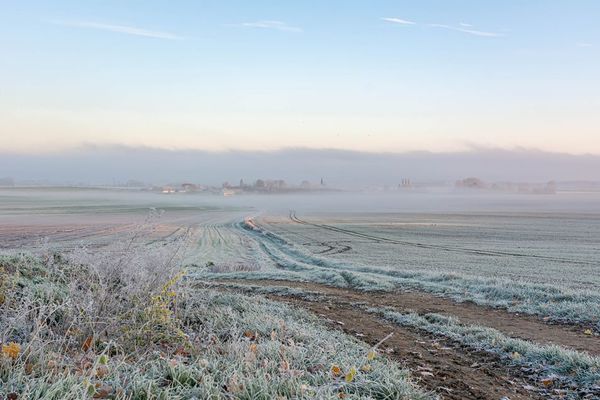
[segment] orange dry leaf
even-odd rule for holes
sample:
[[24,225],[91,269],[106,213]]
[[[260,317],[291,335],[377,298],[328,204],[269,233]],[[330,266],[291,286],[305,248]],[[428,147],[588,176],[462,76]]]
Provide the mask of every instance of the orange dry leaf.
[[249,330],[248,330],[244,332],[244,336],[249,339],[251,340],[255,340],[257,336],[257,333]]
[[254,343],[253,342],[250,346],[250,351],[254,353],[256,353],[257,349],[257,345]]
[[14,360],[18,357],[21,351],[21,347],[18,343],[12,342],[10,343],[2,346],[2,354],[7,357]]
[[340,367],[336,365],[332,365],[331,369],[331,373],[335,376],[340,376],[342,372]]
[[82,350],[85,352],[87,352],[91,347],[93,342],[93,338],[92,336],[88,336],[84,342],[82,346]]
[[547,387],[552,386],[552,385],[554,382],[554,377],[550,376],[550,377],[545,378],[541,380],[541,382],[543,385]]

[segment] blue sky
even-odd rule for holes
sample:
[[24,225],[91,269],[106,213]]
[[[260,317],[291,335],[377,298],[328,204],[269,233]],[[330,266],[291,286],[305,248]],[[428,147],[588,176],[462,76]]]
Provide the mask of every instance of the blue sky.
[[600,154],[600,53],[600,1],[294,1],[89,1],[5,1],[0,16],[0,133],[5,151],[28,153],[55,151],[91,144],[117,144],[175,149],[226,150],[280,149],[290,147],[331,148],[371,151],[458,151],[478,147],[528,148],[559,152]]

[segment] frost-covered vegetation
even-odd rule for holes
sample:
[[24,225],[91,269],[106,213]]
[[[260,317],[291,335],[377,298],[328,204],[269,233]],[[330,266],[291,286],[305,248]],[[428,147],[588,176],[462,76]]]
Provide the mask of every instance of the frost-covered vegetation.
[[361,262],[360,256],[349,262],[307,251],[304,247],[260,226],[253,222],[233,226],[227,229],[237,229],[240,235],[250,235],[261,248],[261,271],[246,272],[240,271],[215,274],[206,270],[203,274],[206,278],[229,277],[240,279],[281,279],[309,281],[343,287],[350,287],[361,290],[379,290],[408,289],[421,290],[449,297],[459,301],[472,301],[477,304],[505,308],[510,311],[547,316],[556,321],[584,323],[594,325],[600,331],[600,293],[592,288],[574,288],[557,284],[543,283],[519,279],[512,276],[503,276],[502,271],[493,273],[491,277],[483,276],[485,271],[494,270],[493,266],[481,265],[482,273],[477,275],[454,272],[452,266],[437,270],[402,267],[367,265]]
[[23,399],[73,399],[96,398],[134,399],[219,399],[328,398],[421,399],[430,398],[411,382],[407,371],[385,358],[373,357],[369,348],[352,338],[328,329],[308,313],[256,297],[220,293],[209,289],[197,289],[193,278],[178,266],[180,243],[140,248],[127,242],[110,251],[84,250],[64,256],[52,253],[37,257],[17,253],[0,256],[0,339],[3,345],[0,360],[0,396],[5,398],[13,393]]
[[527,341],[510,337],[494,329],[480,326],[461,324],[458,319],[437,314],[429,314],[421,315],[414,313],[402,313],[389,309],[369,309],[370,312],[374,312],[399,325],[419,329],[435,335],[443,336],[469,347],[479,350],[483,350],[495,353],[499,355],[510,363],[524,367],[531,375],[535,375],[544,386],[562,388],[564,395],[570,398],[578,398],[583,393],[600,393],[600,358],[554,345],[540,345]]
[[[133,217],[142,218],[140,207],[115,209],[119,216],[109,216],[109,204],[101,217],[86,226],[82,212],[76,209],[69,223],[69,207],[59,208],[61,225],[26,225],[0,226],[0,247],[14,250],[0,260],[0,284],[1,396],[14,391],[33,398],[80,398],[84,396],[127,398],[203,398],[207,397],[270,398],[276,397],[335,398],[342,392],[349,397],[397,398],[422,396],[405,378],[407,373],[383,358],[364,364],[368,350],[352,339],[324,327],[307,314],[257,298],[220,294],[197,281],[219,280],[219,285],[267,295],[297,296],[309,300],[322,299],[319,293],[286,287],[222,282],[228,278],[306,281],[366,291],[418,290],[463,301],[549,317],[555,321],[584,323],[599,332],[600,296],[597,289],[600,279],[594,221],[567,219],[563,230],[561,216],[539,217],[462,216],[464,225],[448,223],[438,228],[435,222],[449,217],[413,215],[400,228],[377,215],[363,214],[350,223],[313,218],[313,225],[262,216],[244,219],[255,211],[247,209],[219,209],[189,205],[172,208],[156,226],[143,226],[129,239]],[[442,316],[399,314],[406,325],[501,355],[509,363],[541,371],[561,388],[571,383],[579,388],[592,388],[598,362],[581,353],[522,342],[481,327],[468,327]],[[40,238],[53,235],[58,252],[48,250]],[[30,249],[36,256],[18,254],[19,249]],[[274,348],[285,348],[285,357],[275,352]],[[531,221],[531,228],[521,231]]]
[[[390,307],[382,308],[366,307],[362,304],[355,304],[356,307],[364,307],[365,312],[372,313],[401,326],[416,329],[438,337],[443,337],[474,350],[481,350],[499,355],[507,364],[521,368],[536,387],[530,384],[530,390],[540,390],[546,393],[553,390],[567,398],[577,398],[584,394],[590,396],[600,393],[600,359],[583,352],[572,350],[556,345],[541,345],[533,342],[511,337],[495,329],[477,325],[464,324],[457,318],[433,313],[419,314],[412,312],[402,312]],[[259,286],[255,285],[219,282],[213,284],[244,291],[296,297],[311,301],[327,302],[327,296],[308,290],[278,286]]]
[[[309,281],[364,290],[420,290],[462,301],[472,301],[478,304],[505,308],[511,311],[539,315],[561,322],[583,323],[599,332],[600,310],[600,263],[596,239],[600,234],[599,214],[584,215],[565,207],[565,212],[519,212],[522,203],[504,205],[515,212],[400,214],[379,214],[371,211],[380,207],[367,196],[357,208],[366,211],[347,214],[327,213],[303,217],[308,223],[290,221],[286,212],[262,214],[244,206],[268,202],[266,198],[247,200],[243,198],[202,200],[193,196],[163,196],[102,194],[106,199],[98,199],[98,193],[87,194],[79,199],[70,193],[57,200],[46,195],[7,197],[0,206],[0,215],[27,215],[25,223],[34,227],[21,234],[15,234],[15,228],[0,224],[0,247],[35,249],[39,238],[48,234],[52,242],[64,248],[77,248],[82,238],[88,243],[102,246],[125,238],[130,227],[119,224],[139,217],[149,204],[167,209],[162,222],[162,230],[149,235],[148,242],[158,244],[185,235],[191,243],[182,263],[201,267],[194,269],[205,277],[259,278]],[[55,206],[61,213],[61,225],[37,226],[37,220],[55,214]],[[96,206],[103,207],[102,217],[85,226],[83,210],[96,212]],[[295,198],[277,198],[278,210],[284,204],[298,202]],[[245,216],[254,216],[252,225],[242,222]],[[118,216],[110,215],[111,208]]]

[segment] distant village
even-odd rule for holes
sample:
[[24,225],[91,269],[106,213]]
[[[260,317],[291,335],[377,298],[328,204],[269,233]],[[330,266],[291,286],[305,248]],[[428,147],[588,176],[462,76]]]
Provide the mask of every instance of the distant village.
[[521,193],[528,194],[556,194],[557,190],[557,183],[554,181],[550,181],[546,183],[542,184],[523,183],[503,182],[487,183],[480,179],[475,177],[469,177],[455,182],[455,187],[459,189],[468,189],[485,190],[501,192]]
[[238,185],[234,185],[228,182],[224,182],[220,187],[191,183],[174,184],[151,188],[150,190],[159,191],[164,194],[185,193],[200,193],[217,194],[225,196],[230,196],[248,193],[266,194],[304,192],[319,191],[333,191],[334,189],[327,187],[322,177],[319,183],[313,183],[306,180],[302,181],[299,185],[294,185],[288,184],[285,180],[259,179],[251,183],[247,183],[241,178]]
[[558,192],[600,192],[600,182],[592,181],[550,181],[543,183],[512,182],[508,181],[487,182],[477,177],[469,177],[451,182],[446,181],[424,182],[413,183],[411,178],[399,178],[397,184],[370,184],[359,186],[352,186],[343,188],[326,184],[324,177],[312,182],[305,180],[295,184],[289,183],[282,179],[257,179],[248,183],[241,178],[236,185],[226,181],[219,185],[209,185],[198,183],[188,182],[157,185],[137,180],[118,181],[102,184],[92,184],[85,182],[66,182],[60,183],[34,180],[22,181],[17,181],[10,177],[0,177],[0,188],[54,187],[93,188],[136,190],[161,194],[188,194],[193,193],[223,196],[231,196],[249,194],[308,193],[350,191],[373,192],[393,192],[410,191],[420,192],[435,188],[444,188],[457,191],[487,192],[552,195]]

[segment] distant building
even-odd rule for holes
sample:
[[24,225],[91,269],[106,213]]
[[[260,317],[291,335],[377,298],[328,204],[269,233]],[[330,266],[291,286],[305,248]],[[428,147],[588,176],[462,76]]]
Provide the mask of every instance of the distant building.
[[224,197],[228,197],[233,196],[239,193],[240,192],[238,188],[238,190],[229,188],[224,188],[222,192]]
[[457,181],[455,185],[455,186],[459,188],[479,189],[483,189],[486,188],[486,184],[480,179],[475,177],[470,177]]
[[188,183],[183,183],[181,186],[181,190],[184,192],[192,192],[197,191],[198,188],[196,184]]
[[407,178],[402,178],[399,187],[403,189],[411,188],[412,187],[411,180]]

